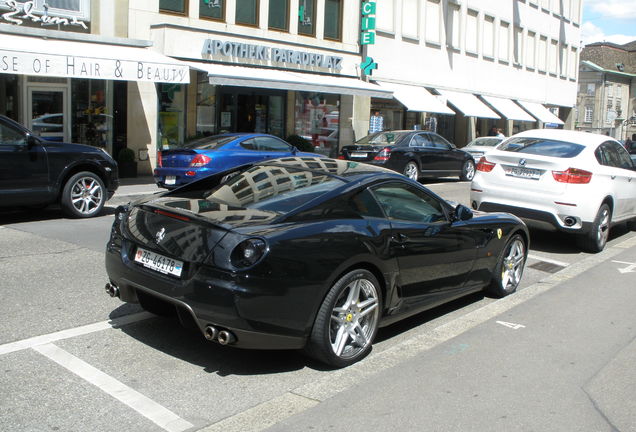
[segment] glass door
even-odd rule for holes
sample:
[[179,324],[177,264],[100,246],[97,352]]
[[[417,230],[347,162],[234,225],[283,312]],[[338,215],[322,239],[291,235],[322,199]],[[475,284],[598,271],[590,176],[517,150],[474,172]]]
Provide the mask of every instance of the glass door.
[[28,114],[27,118],[28,126],[35,134],[46,140],[62,142],[63,141],[70,141],[69,130],[70,132],[67,108],[67,89],[58,87],[28,87]]

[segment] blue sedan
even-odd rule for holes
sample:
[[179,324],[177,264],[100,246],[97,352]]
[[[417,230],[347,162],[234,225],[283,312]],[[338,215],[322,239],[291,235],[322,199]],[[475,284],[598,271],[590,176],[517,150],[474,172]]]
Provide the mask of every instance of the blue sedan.
[[297,148],[276,136],[257,133],[230,133],[211,136],[192,141],[180,147],[157,152],[157,166],[154,172],[154,177],[158,186],[170,189],[178,187],[204,177],[245,164],[273,158],[277,158],[289,156],[308,157],[320,157],[320,155],[300,152]]

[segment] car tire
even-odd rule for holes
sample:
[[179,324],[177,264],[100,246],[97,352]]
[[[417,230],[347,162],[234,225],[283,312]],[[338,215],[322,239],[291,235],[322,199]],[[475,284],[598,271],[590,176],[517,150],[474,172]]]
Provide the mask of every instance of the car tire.
[[465,181],[472,181],[475,175],[475,165],[474,161],[469,159],[464,162],[460,176],[460,180]]
[[632,231],[636,231],[636,219],[632,219],[627,222],[627,228]]
[[331,288],[325,297],[318,311],[305,351],[310,356],[330,366],[339,368],[348,366],[362,359],[370,352],[373,341],[377,333],[382,301],[379,283],[373,274],[367,270],[359,269],[350,272],[341,277]]
[[419,178],[419,168],[418,164],[414,161],[410,160],[412,161],[407,162],[404,168],[403,173],[404,175],[412,180],[417,181]]
[[604,248],[608,239],[611,221],[611,211],[608,204],[605,203],[600,206],[593,224],[589,232],[580,239],[581,245],[584,250],[591,253],[596,253],[601,252]]
[[167,317],[176,316],[176,309],[174,305],[170,303],[163,301],[145,293],[138,290],[137,293],[137,297],[139,301],[140,306],[145,310],[151,313],[160,316]]
[[525,242],[520,234],[514,234],[507,242],[498,259],[490,285],[485,288],[486,292],[497,297],[503,297],[515,292],[521,280],[527,256],[527,251]]
[[82,218],[93,217],[101,212],[107,199],[107,193],[103,182],[100,177],[91,172],[85,171],[73,175],[66,183],[63,188],[61,198],[61,205],[63,210],[68,216],[76,218]]

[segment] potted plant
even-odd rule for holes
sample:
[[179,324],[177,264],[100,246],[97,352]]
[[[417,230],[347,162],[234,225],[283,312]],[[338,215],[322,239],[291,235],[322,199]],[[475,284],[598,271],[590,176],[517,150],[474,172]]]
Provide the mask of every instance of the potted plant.
[[135,160],[135,154],[133,150],[128,148],[123,148],[119,151],[117,160],[119,169],[119,176],[123,178],[126,177],[137,177],[137,163]]

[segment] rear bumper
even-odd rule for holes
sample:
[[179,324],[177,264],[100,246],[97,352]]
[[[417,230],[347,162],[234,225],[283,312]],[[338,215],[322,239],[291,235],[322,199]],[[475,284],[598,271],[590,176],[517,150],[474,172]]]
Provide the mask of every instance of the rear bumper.
[[120,249],[109,243],[106,250],[105,263],[110,282],[118,287],[121,301],[139,303],[138,293],[142,293],[156,300],[174,305],[182,324],[194,323],[203,335],[206,327],[211,325],[221,330],[229,330],[235,335],[237,340],[232,346],[252,349],[299,349],[305,346],[307,329],[303,324],[285,326],[285,317],[289,315],[288,305],[276,299],[275,293],[270,291],[272,295],[264,295],[256,291],[251,284],[259,284],[259,281],[249,281],[250,285],[235,275],[204,267],[193,270],[183,279],[175,279],[152,271],[138,265],[129,259],[127,251],[131,251],[135,246],[128,244]]

